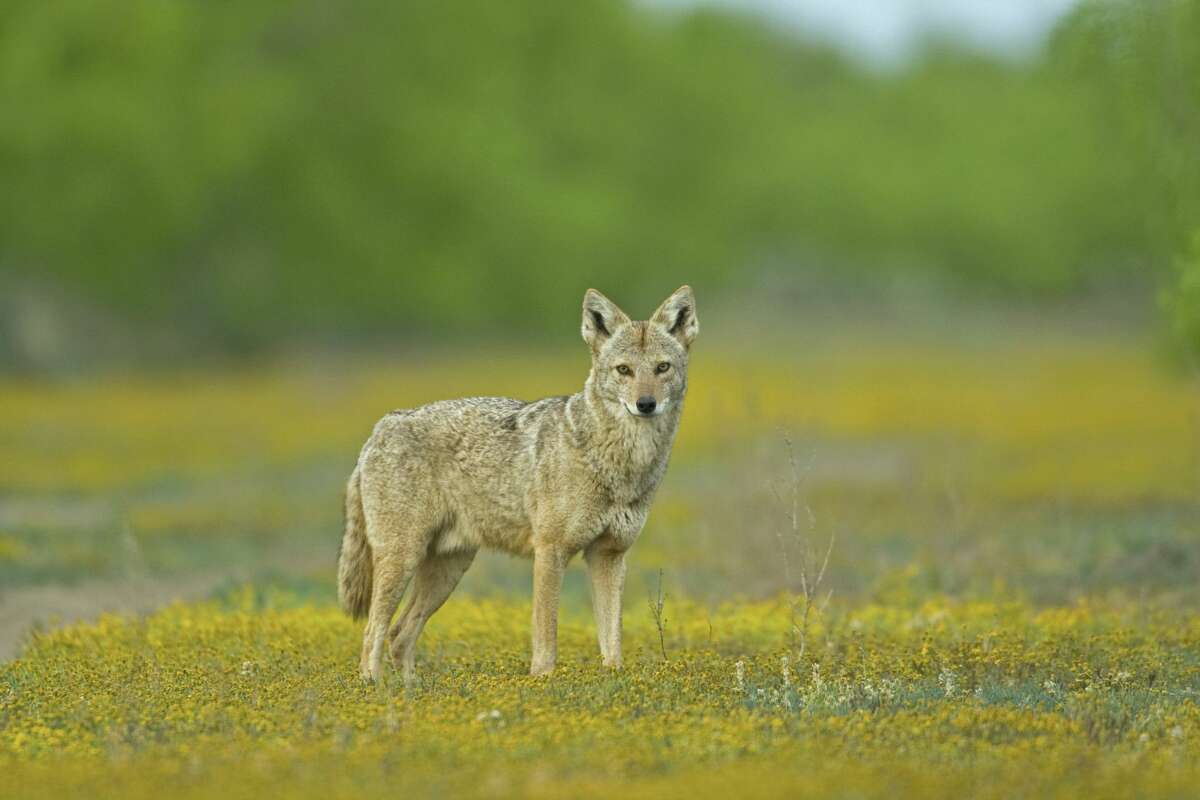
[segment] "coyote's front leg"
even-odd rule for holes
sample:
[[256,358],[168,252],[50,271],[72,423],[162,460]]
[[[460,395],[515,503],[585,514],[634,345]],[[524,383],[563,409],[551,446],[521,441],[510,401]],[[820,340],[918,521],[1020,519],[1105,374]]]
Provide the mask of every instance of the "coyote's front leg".
[[597,637],[604,666],[618,668],[622,667],[621,633],[622,617],[622,595],[625,573],[625,554],[623,550],[615,550],[605,542],[600,541],[593,544],[585,553],[591,579],[593,608],[597,627]]
[[533,570],[532,657],[530,674],[537,676],[551,673],[555,667],[557,652],[557,626],[558,608],[566,558],[558,547],[546,546],[535,549]]

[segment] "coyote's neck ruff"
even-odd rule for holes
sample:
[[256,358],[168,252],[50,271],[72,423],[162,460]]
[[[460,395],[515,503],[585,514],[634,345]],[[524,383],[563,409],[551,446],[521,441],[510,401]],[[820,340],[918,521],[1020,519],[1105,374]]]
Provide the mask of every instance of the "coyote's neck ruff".
[[575,395],[526,403],[505,398],[473,398],[441,402],[385,415],[366,444],[349,481],[346,502],[347,522],[339,564],[339,596],[345,609],[355,616],[369,615],[360,665],[365,677],[378,677],[389,626],[406,586],[412,583],[409,603],[391,631],[393,655],[411,677],[415,644],[426,621],[447,598],[481,546],[534,557],[533,674],[547,673],[554,667],[557,607],[563,569],[570,558],[583,551],[591,573],[600,647],[605,664],[620,666],[620,617],[625,551],[636,541],[667,465],[686,393],[689,348],[698,331],[693,292],[686,285],[671,295],[648,321],[633,321],[604,296],[590,289],[583,302],[582,333],[592,352],[592,367],[583,389]]
[[664,476],[680,418],[686,387],[686,376],[679,386],[675,401],[663,413],[648,419],[635,417],[624,409],[614,411],[605,404],[596,386],[596,377],[593,369],[582,391],[567,400],[567,418],[579,436],[576,445],[595,471],[596,480],[607,489],[615,500],[626,503],[635,503],[643,499],[648,501]]

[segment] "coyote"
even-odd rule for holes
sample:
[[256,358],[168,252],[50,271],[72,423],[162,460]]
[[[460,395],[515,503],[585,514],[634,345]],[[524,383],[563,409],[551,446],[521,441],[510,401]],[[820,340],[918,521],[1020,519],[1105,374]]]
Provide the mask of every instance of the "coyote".
[[[634,321],[601,293],[588,289],[583,301],[582,336],[591,349],[591,370],[580,393],[528,403],[508,398],[474,398],[444,401],[387,414],[375,426],[348,481],[345,502],[346,523],[338,564],[339,601],[352,618],[367,617],[359,670],[367,681],[380,678],[385,640],[390,638],[392,659],[408,682],[413,678],[415,645],[427,621],[448,598],[481,546],[533,558],[532,675],[550,674],[556,664],[558,604],[564,568],[582,550],[589,569],[600,653],[605,666],[621,667],[621,609],[626,553],[638,537],[667,466],[686,391],[689,349],[699,329],[692,289],[685,285],[668,297],[648,321]],[[410,581],[413,586],[405,609],[389,632],[390,622]]]

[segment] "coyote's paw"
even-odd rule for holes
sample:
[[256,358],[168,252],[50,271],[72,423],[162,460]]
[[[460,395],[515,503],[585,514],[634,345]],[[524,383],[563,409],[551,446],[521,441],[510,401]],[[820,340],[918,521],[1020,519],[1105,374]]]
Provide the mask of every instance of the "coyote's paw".
[[383,663],[362,663],[359,671],[361,680],[365,683],[370,684],[374,684],[381,678]]

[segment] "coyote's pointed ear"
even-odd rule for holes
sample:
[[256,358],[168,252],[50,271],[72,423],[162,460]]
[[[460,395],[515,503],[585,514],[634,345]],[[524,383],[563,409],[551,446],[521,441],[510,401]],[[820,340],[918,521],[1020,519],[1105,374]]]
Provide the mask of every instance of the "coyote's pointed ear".
[[687,348],[700,331],[693,292],[690,286],[684,284],[661,304],[651,319],[652,322],[663,327]]
[[590,289],[584,294],[581,332],[584,339],[594,350],[599,350],[601,344],[622,326],[630,322],[630,318],[614,303],[598,291]]

